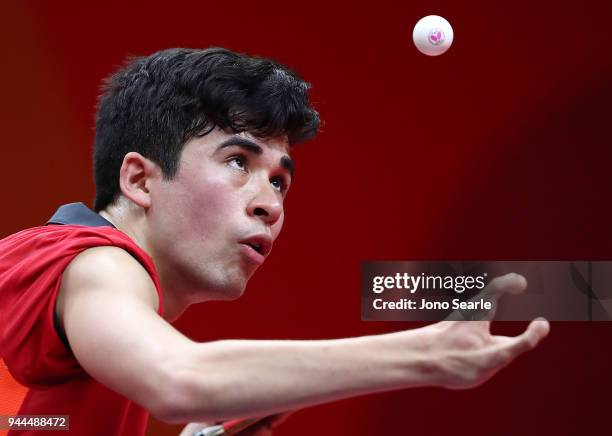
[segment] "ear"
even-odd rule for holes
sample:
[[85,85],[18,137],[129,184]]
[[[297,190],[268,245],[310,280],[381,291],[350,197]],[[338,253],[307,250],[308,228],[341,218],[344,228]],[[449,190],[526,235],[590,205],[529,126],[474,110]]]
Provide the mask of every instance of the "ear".
[[151,204],[150,186],[153,179],[161,176],[161,170],[158,165],[136,152],[129,152],[124,157],[120,171],[120,188],[123,195],[139,206],[145,209],[149,208]]

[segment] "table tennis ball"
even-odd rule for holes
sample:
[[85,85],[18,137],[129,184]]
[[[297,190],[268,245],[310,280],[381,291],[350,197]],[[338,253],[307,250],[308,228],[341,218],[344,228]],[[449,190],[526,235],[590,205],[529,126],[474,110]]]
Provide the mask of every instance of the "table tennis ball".
[[416,47],[421,53],[430,56],[437,56],[442,54],[449,49],[453,41],[453,30],[449,22],[441,16],[433,15],[422,17],[416,24],[413,31],[413,40]]

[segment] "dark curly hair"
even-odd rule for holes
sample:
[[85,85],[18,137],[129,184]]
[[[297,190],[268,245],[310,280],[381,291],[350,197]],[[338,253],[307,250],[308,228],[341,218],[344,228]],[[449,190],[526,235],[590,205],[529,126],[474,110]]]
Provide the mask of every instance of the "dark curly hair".
[[235,133],[247,131],[257,137],[263,138],[287,135],[290,144],[295,144],[312,138],[316,135],[320,122],[318,113],[309,104],[307,94],[310,85],[302,80],[296,73],[271,60],[249,56],[221,48],[195,49],[175,48],[157,52],[149,56],[129,59],[125,66],[104,81],[98,104],[94,150],[95,211],[99,211],[115,201],[120,193],[119,172],[124,156],[131,151],[135,151],[159,164],[166,179],[172,179],[176,174],[183,145],[191,138],[205,135],[216,127]]

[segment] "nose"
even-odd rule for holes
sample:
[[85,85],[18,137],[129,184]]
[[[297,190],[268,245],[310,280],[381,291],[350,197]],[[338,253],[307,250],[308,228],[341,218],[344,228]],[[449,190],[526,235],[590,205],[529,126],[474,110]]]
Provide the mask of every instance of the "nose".
[[267,179],[262,184],[261,182],[258,188],[256,194],[250,202],[247,211],[250,216],[258,217],[267,224],[271,226],[278,221],[282,214],[283,208],[282,199],[278,193],[271,185]]

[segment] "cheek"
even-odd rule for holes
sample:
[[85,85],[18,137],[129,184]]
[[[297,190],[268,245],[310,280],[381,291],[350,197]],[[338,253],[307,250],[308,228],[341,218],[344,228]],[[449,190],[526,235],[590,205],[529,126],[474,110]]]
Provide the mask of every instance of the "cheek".
[[236,189],[228,181],[218,177],[196,177],[192,174],[184,173],[171,181],[165,181],[155,189],[153,201],[153,208],[159,212],[154,215],[160,215],[165,224],[189,232],[204,232],[209,234],[217,230],[219,226],[231,219],[235,220],[238,212],[239,200]]
[[201,233],[210,235],[220,231],[238,219],[240,211],[240,199],[238,190],[227,180],[220,177],[209,177],[200,179],[191,179],[192,183],[182,183],[182,193],[174,193],[183,198],[179,207],[182,211],[182,215],[190,221],[190,226]]
[[279,218],[271,227],[271,235],[274,241],[278,237],[282,229],[282,228],[284,221],[284,212],[282,212],[280,217]]

